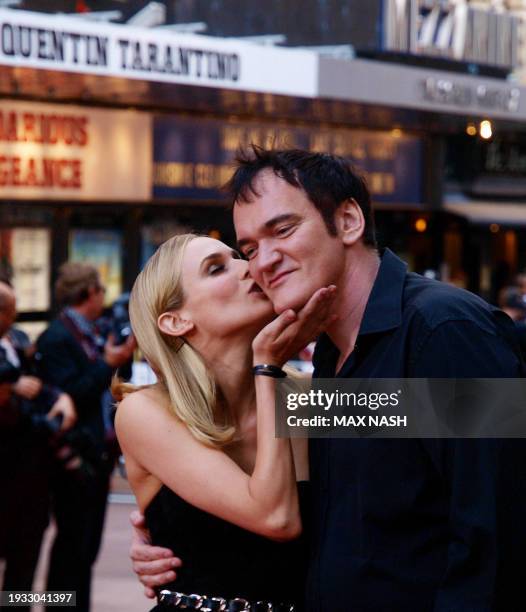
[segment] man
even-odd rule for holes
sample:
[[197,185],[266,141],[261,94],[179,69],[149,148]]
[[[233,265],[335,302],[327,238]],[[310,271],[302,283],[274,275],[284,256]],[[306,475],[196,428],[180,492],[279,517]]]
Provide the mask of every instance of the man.
[[[498,441],[473,440],[311,439],[309,449],[312,490],[312,546],[307,588],[307,610],[322,612],[482,611],[513,610],[524,573],[516,563],[526,542],[521,514],[526,508],[521,465],[526,465],[525,443],[502,444]],[[240,250],[249,260],[251,274],[273,302],[277,314],[291,308],[299,312],[316,290],[334,283],[338,288],[336,312],[338,319],[318,341],[314,355],[315,377],[400,378],[520,377],[524,371],[508,317],[472,294],[407,272],[406,265],[389,250],[377,252],[369,194],[365,184],[344,159],[301,151],[267,151],[255,148],[252,155],[239,157],[237,169],[228,186],[234,202],[234,221]],[[142,581],[149,588],[162,584],[180,562],[167,551],[144,547],[136,540],[131,552]]]
[[[16,297],[12,287],[5,282],[0,282],[0,381],[2,389],[0,396],[0,489],[3,493],[0,497],[0,555],[6,562],[3,585],[3,590],[31,590],[43,534],[48,523],[49,501],[50,444],[55,428],[65,432],[75,423],[76,415],[72,399],[57,389],[44,385],[40,379],[32,375],[30,361],[26,351],[29,341],[23,332],[12,327],[16,317]],[[53,429],[50,425],[56,417],[62,422]],[[36,419],[39,415],[42,419],[38,427]]]
[[78,611],[89,612],[91,573],[101,543],[109,481],[113,463],[108,454],[102,404],[102,396],[109,386],[115,370],[131,358],[135,345],[133,337],[120,346],[115,346],[112,337],[101,347],[93,322],[102,315],[105,291],[95,267],[80,263],[66,263],[60,269],[55,288],[57,302],[65,308],[37,341],[43,379],[66,390],[74,400],[79,416],[79,421],[70,438],[70,445],[62,449],[63,468],[57,470],[53,485],[53,509],[57,527],[57,534],[52,548],[47,585],[48,590],[76,591]]

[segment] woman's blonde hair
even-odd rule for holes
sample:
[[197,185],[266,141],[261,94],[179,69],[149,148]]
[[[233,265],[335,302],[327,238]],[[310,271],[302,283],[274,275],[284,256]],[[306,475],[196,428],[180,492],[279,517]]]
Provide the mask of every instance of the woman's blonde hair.
[[[162,313],[178,309],[183,305],[185,297],[181,275],[183,257],[187,244],[199,236],[193,234],[177,235],[163,243],[149,260],[135,282],[130,296],[129,311],[133,331],[144,356],[167,391],[171,410],[189,429],[196,439],[207,445],[218,447],[225,445],[234,438],[235,428],[230,423],[218,424],[216,407],[217,401],[215,382],[203,359],[184,339],[165,334],[159,330],[157,320]],[[130,385],[116,384],[112,389],[117,400],[127,393],[140,388]]]

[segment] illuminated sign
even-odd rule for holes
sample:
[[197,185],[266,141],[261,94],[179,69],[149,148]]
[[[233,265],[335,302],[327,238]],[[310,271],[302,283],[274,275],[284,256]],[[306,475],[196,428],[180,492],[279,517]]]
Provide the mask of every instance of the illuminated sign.
[[0,9],[0,64],[27,67],[191,85],[196,85],[312,97],[317,94],[318,55],[312,51],[271,48],[241,41],[113,24],[84,21],[62,15],[58,16],[16,10]]
[[293,147],[331,153],[348,158],[365,174],[374,200],[378,202],[420,204],[422,200],[422,139],[395,132],[379,132],[343,128],[299,127],[287,125],[271,125],[252,122],[230,121],[226,122],[215,119],[174,118],[157,115],[154,119],[154,151],[153,190],[154,198],[216,200],[221,196],[220,188],[232,175],[232,161],[237,150],[252,143],[268,147]]
[[100,200],[148,200],[150,195],[151,155],[151,119],[148,114],[125,111],[119,111],[6,100],[0,100],[0,198],[52,198]]

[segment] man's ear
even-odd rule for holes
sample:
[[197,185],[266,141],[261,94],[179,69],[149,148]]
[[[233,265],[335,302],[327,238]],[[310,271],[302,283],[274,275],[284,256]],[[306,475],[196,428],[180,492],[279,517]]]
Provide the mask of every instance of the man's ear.
[[359,241],[364,233],[365,225],[365,221],[363,213],[359,205],[352,197],[342,202],[335,212],[335,223],[338,233],[341,237],[344,244],[348,245],[352,245]]
[[169,311],[161,314],[158,318],[157,323],[159,330],[168,335],[178,337],[183,336],[194,328],[194,324],[190,321],[183,318],[177,311]]

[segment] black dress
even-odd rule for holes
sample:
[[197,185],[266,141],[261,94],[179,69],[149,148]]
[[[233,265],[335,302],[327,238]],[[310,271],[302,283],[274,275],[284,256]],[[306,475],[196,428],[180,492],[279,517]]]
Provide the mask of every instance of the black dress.
[[228,599],[243,598],[252,601],[262,601],[294,603],[296,611],[301,611],[305,581],[307,554],[307,532],[308,482],[298,483],[303,526],[302,537],[289,542],[276,542],[248,531],[199,509],[185,501],[166,486],[162,486],[145,511],[145,517],[150,532],[153,545],[170,548],[183,562],[182,567],[177,569],[177,579],[161,588],[188,594],[197,594]]

